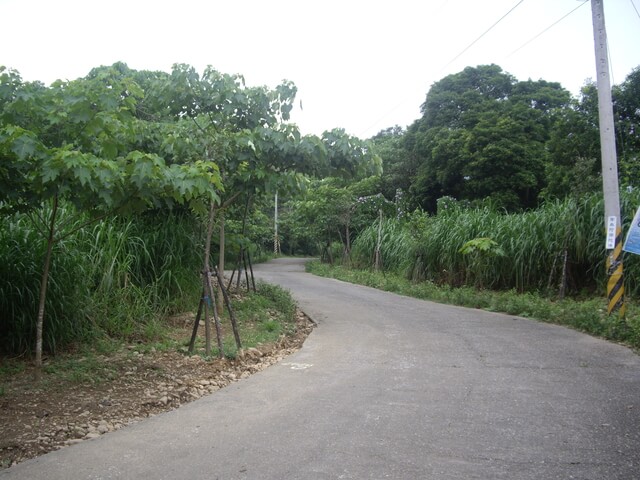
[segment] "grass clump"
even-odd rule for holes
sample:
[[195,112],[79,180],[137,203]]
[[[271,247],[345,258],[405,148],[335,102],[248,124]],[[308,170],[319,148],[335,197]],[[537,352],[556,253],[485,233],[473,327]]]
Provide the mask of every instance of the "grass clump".
[[[55,244],[49,278],[44,325],[44,352],[53,354],[75,343],[91,342],[106,335],[123,341],[152,340],[162,337],[163,319],[169,314],[185,310],[197,304],[200,287],[200,232],[198,219],[188,213],[150,213],[133,219],[114,216],[96,223],[86,223],[87,218],[77,219],[72,205],[62,205],[60,222],[67,225],[68,234]],[[0,354],[11,355],[33,351],[38,300],[46,243],[30,217],[20,212],[0,218]]]
[[[360,233],[353,243],[353,266],[364,268],[372,266],[377,253],[383,271],[397,273],[417,282],[425,280],[459,287],[464,285],[507,291],[513,289],[521,293],[527,292],[575,296],[583,292],[599,292],[606,281],[605,260],[607,256],[603,231],[604,205],[602,195],[593,194],[586,197],[547,202],[538,209],[515,213],[507,213],[489,205],[474,206],[445,197],[440,199],[437,216],[417,210],[399,219],[392,219],[372,225]],[[625,254],[624,261],[627,294],[633,297],[640,295],[640,261],[637,255]],[[630,192],[621,192],[621,207],[623,214],[623,231],[627,232],[635,210],[640,202],[640,188]]]

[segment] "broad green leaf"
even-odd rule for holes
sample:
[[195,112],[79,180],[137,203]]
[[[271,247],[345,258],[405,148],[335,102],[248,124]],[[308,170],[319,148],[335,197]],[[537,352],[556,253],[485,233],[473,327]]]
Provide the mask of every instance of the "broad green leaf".
[[118,152],[118,147],[116,143],[110,140],[105,140],[102,144],[102,152],[103,156],[109,159],[113,159],[117,156]]
[[36,152],[38,145],[37,140],[31,135],[25,132],[25,133],[19,135],[13,140],[11,149],[20,159],[24,159],[34,155]]
[[76,167],[73,171],[75,178],[79,181],[81,186],[85,186],[89,183],[91,179],[91,175],[89,167],[84,165]]

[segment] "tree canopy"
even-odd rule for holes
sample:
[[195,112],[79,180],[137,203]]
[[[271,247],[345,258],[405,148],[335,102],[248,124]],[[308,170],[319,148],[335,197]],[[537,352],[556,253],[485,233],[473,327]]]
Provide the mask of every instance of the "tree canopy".
[[[379,161],[365,142],[337,128],[320,136],[302,136],[296,126],[288,122],[297,89],[291,81],[284,81],[274,88],[248,86],[241,75],[224,74],[210,67],[199,73],[189,65],[175,64],[171,72],[136,71],[121,62],[95,68],[85,77],[70,81],[57,81],[48,87],[39,82],[24,82],[18,72],[0,66],[0,210],[7,212],[26,211],[42,233],[46,249],[41,282],[37,328],[36,363],[41,364],[42,334],[49,269],[55,244],[70,233],[66,227],[77,222],[59,219],[61,206],[74,205],[75,217],[89,223],[110,214],[137,213],[149,209],[174,208],[177,204],[200,213],[209,212],[209,233],[215,208],[223,210],[241,195],[249,197],[282,190],[298,190],[308,182],[306,176],[330,172],[349,177],[366,174],[379,169]],[[224,224],[221,220],[220,258],[223,259]],[[207,253],[211,234],[205,241]]]
[[[422,116],[405,131],[390,129],[381,132],[372,139],[383,159],[385,194],[390,199],[397,189],[406,191],[409,205],[419,206],[429,212],[436,212],[438,198],[448,196],[471,202],[489,201],[494,205],[511,211],[536,207],[544,199],[589,193],[600,186],[600,160],[596,86],[591,83],[586,84],[579,98],[573,98],[560,84],[539,79],[520,81],[496,65],[479,65],[445,77],[432,85],[421,108]],[[638,155],[639,101],[638,88],[640,77],[636,68],[623,83],[613,88],[618,154],[622,184],[629,185],[637,182],[639,171]]]

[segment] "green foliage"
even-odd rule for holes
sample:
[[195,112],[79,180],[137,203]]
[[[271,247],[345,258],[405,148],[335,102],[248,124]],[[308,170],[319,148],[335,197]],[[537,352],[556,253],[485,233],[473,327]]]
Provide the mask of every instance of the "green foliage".
[[[186,204],[196,212],[205,212],[209,203],[220,201],[223,175],[227,186],[235,190],[234,182],[247,183],[247,179],[260,180],[250,188],[268,190],[279,186],[298,186],[302,177],[282,173],[300,158],[314,155],[323,148],[320,142],[302,142],[295,126],[278,128],[281,122],[288,119],[295,93],[295,85],[285,81],[273,91],[264,87],[246,88],[241,77],[221,74],[210,68],[200,76],[190,66],[176,65],[171,75],[151,72],[135,72],[119,62],[110,67],[97,68],[84,78],[68,82],[57,82],[47,88],[39,84],[23,83],[17,72],[0,69],[0,208],[7,211],[30,210],[36,220],[35,231],[43,231],[48,251],[70,234],[64,223],[56,216],[59,203],[73,203],[78,220],[88,221],[87,215],[101,216],[115,212],[137,213],[148,209],[173,208]],[[88,314],[96,323],[103,318],[120,319],[113,325],[102,325],[109,331],[122,329],[123,336],[148,335],[157,330],[150,321],[168,291],[161,285],[176,285],[172,270],[164,270],[150,283],[127,276],[137,259],[151,257],[144,252],[117,261],[126,271],[127,284],[101,293]],[[43,310],[36,308],[39,300],[47,308],[46,292],[50,259],[45,258],[39,298],[32,296],[39,336],[44,319]],[[307,149],[300,155],[290,154],[290,143],[297,143]],[[54,204],[49,217],[42,213],[42,204]],[[124,297],[129,308],[119,311],[118,297]],[[36,363],[41,364],[40,345],[37,341]],[[212,160],[219,160],[222,170]]]
[[380,193],[381,181],[380,176],[373,176],[349,183],[341,178],[331,177],[312,182],[310,188],[296,198],[287,203],[282,213],[283,235],[287,242],[299,246],[303,254],[314,254],[323,252],[336,241],[342,244],[342,250],[335,255],[330,254],[331,261],[344,257],[345,262],[349,260],[352,240],[377,220],[380,209],[386,216],[394,216],[396,212],[396,205],[388,200]]
[[640,129],[640,65],[630,73],[622,84],[613,89],[614,108],[619,164],[621,182],[622,186],[632,186],[637,187],[640,176],[640,139],[638,133]]
[[473,283],[477,288],[491,287],[483,282],[483,274],[492,269],[492,261],[497,257],[504,257],[505,253],[498,243],[490,238],[485,237],[481,237],[466,241],[458,251],[468,258],[467,278],[464,283],[470,283],[469,277],[473,277]]
[[[76,221],[68,227],[75,231],[56,245],[52,264],[50,290],[47,302],[44,343],[45,351],[54,352],[73,342],[80,342],[105,334],[125,340],[158,338],[162,331],[161,319],[166,315],[189,308],[196,304],[200,286],[198,275],[200,264],[198,250],[199,228],[195,218],[187,214],[171,214],[151,213],[135,221],[116,217],[86,226],[71,205],[62,207],[61,222]],[[33,224],[24,213],[0,218],[0,351],[22,353],[33,348],[35,325],[34,320],[38,294],[37,287],[44,254],[44,245]]]
[[328,153],[328,170],[325,175],[350,179],[357,178],[363,178],[371,175],[380,174],[382,169],[382,160],[371,149],[371,144],[349,135],[342,129],[332,129],[334,130],[324,132],[322,136],[322,141],[326,148]]
[[135,222],[117,218],[110,222],[103,222],[95,226],[89,237],[92,241],[90,246],[91,272],[94,287],[89,315],[94,324],[109,335],[130,340],[140,338],[157,338],[162,332],[160,321],[164,316],[182,311],[196,304],[200,286],[198,274],[200,263],[198,240],[200,236],[197,220],[188,214],[165,215],[158,212],[148,214]]
[[[388,271],[403,272],[409,265],[410,261],[411,237],[400,220],[392,218],[393,219],[383,219],[380,235],[381,239],[380,246],[381,264],[383,271]],[[363,230],[354,242],[353,247],[353,265],[362,268],[368,268],[374,266],[375,255],[375,251],[378,241],[379,221]]]
[[[455,286],[470,285],[501,290],[514,289],[519,292],[544,292],[553,295],[559,293],[561,281],[566,281],[566,291],[574,295],[590,292],[603,293],[606,277],[604,264],[606,256],[603,232],[604,204],[601,196],[593,195],[580,200],[570,199],[546,203],[539,209],[511,215],[489,205],[474,207],[450,198],[442,198],[438,203],[438,215],[432,216],[416,210],[399,221],[384,221],[382,232],[383,267],[385,271],[404,273],[415,282],[425,280]],[[355,265],[363,267],[371,265],[377,238],[377,224],[363,231],[354,242],[353,256]],[[626,255],[624,259],[626,292],[634,298],[640,293],[639,274],[640,263],[635,255]],[[640,201],[639,192],[634,190],[621,194],[624,228],[625,232]]]
[[[586,85],[578,98],[571,98],[569,92],[556,83],[539,80],[518,81],[495,65],[480,65],[443,78],[431,87],[422,106],[422,117],[404,131],[398,128],[385,129],[373,138],[374,147],[383,159],[384,173],[382,177],[383,192],[389,199],[399,190],[405,192],[405,211],[419,206],[429,213],[435,213],[437,199],[447,196],[476,203],[488,200],[495,206],[512,211],[535,208],[544,200],[588,195],[601,190],[601,170],[596,86],[592,83]],[[622,186],[635,186],[640,173],[638,130],[640,125],[638,96],[640,77],[636,68],[621,85],[613,86],[613,95],[620,182]]]
[[423,106],[423,117],[410,128],[404,141],[404,146],[410,156],[419,158],[410,188],[412,195],[421,206],[430,212],[434,212],[437,198],[448,195],[459,199],[474,200],[491,198],[493,202],[510,211],[537,205],[538,195],[543,186],[546,158],[545,144],[548,140],[556,109],[563,107],[569,102],[569,93],[558,84],[541,81],[518,82],[495,65],[467,68],[459,73],[446,77],[433,85]]
[[[561,278],[565,250],[567,254],[567,281],[569,290],[577,293],[586,290],[602,292],[605,283],[603,225],[603,202],[600,196],[595,195],[579,201],[571,199],[560,202],[548,202],[537,210],[516,214],[509,214],[486,207],[467,209],[455,206],[444,214],[430,216],[417,212],[411,214],[407,227],[413,237],[413,246],[411,250],[412,265],[409,271],[410,278],[459,285],[469,282],[497,289],[515,289],[520,292],[529,291],[557,291]],[[637,278],[639,265],[636,257],[628,256],[625,261],[628,294],[635,296],[639,294]],[[476,239],[487,237],[498,244],[500,249],[489,247],[488,255],[481,253],[482,259],[463,254],[461,250],[467,241],[478,254],[482,246]],[[636,192],[622,194],[625,229],[640,201]]]
[[293,322],[296,309],[296,303],[293,301],[289,292],[278,286],[260,282],[258,285],[258,293],[272,303],[275,309],[283,314],[283,319],[288,322]]
[[592,83],[582,88],[582,97],[571,102],[570,107],[558,112],[554,126],[547,144],[550,154],[550,160],[546,167],[547,184],[543,191],[544,198],[563,198],[569,195],[578,196],[588,194],[601,189],[601,174],[599,132],[598,130],[597,91]]
[[372,147],[376,153],[381,158],[382,162],[383,173],[380,179],[381,186],[380,191],[387,199],[393,199],[399,190],[404,191],[408,191],[418,163],[416,156],[410,156],[404,145],[404,140],[406,131],[398,126],[383,130],[371,139]]
[[[39,293],[38,286],[44,260],[45,245],[30,219],[25,214],[14,214],[0,217],[0,352],[24,352],[32,346],[35,338],[35,320]],[[56,244],[51,270],[50,294],[47,301],[48,314],[44,342],[47,350],[55,352],[59,346],[63,346],[74,340],[86,339],[92,327],[85,322],[83,316],[90,287],[88,282],[82,280],[87,277],[89,265],[83,252],[81,239],[74,235]],[[67,207],[62,210],[61,219],[65,221],[73,218],[73,208]]]
[[495,241],[489,238],[483,237],[482,238],[478,238],[467,241],[460,249],[460,253],[464,255],[492,255],[503,256],[504,252]]

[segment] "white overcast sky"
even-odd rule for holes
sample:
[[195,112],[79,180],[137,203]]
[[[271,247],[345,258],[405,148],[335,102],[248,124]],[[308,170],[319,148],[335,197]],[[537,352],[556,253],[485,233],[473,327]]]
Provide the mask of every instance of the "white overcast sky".
[[[487,34],[454,61],[455,57],[517,4],[520,0],[235,0],[222,1],[212,0],[0,0],[0,64],[19,70],[24,80],[39,80],[48,84],[57,79],[72,79],[86,75],[94,67],[123,61],[132,68],[170,71],[173,63],[189,63],[201,71],[209,64],[221,72],[243,74],[248,84],[275,87],[283,78],[293,81],[298,87],[297,105],[291,118],[306,133],[317,133],[337,127],[365,139],[392,125],[407,126],[420,116],[419,109],[431,84],[468,66],[495,63],[519,79],[558,81],[576,95],[587,78],[596,78],[590,1],[523,48],[513,52],[583,2],[576,0],[525,0]],[[604,0],[613,83],[620,84],[631,70],[640,65],[640,0]]]

